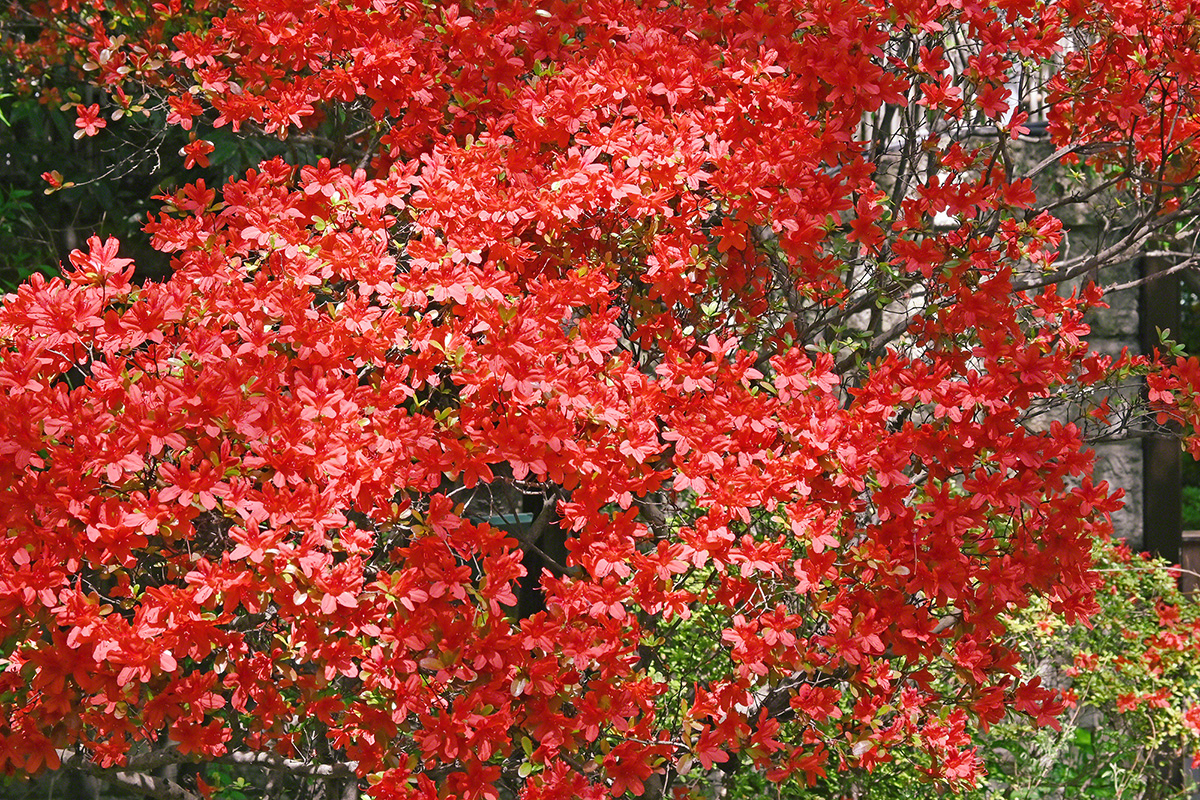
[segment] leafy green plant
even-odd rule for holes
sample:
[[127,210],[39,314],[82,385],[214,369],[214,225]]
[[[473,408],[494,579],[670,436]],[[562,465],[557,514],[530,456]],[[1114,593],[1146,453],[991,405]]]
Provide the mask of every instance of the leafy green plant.
[[55,263],[52,249],[37,237],[37,214],[31,200],[33,192],[19,187],[0,185],[0,290],[10,290],[36,272],[51,272]]
[[748,800],[766,797],[793,800],[852,798],[856,800],[901,800],[938,793],[969,800],[1143,800],[1191,797],[1195,790],[1187,778],[1187,766],[1194,752],[1200,712],[1200,605],[1177,589],[1175,572],[1165,560],[1132,554],[1124,543],[1100,543],[1095,547],[1099,611],[1086,622],[1070,623],[1050,610],[1044,597],[1010,619],[1009,630],[1023,653],[1023,671],[1061,690],[1068,706],[1056,726],[1038,727],[1027,717],[1011,713],[1001,722],[988,728],[977,726],[972,735],[977,754],[986,767],[987,776],[977,787],[930,786],[922,775],[917,754],[900,749],[870,774],[860,770],[831,771],[812,787],[798,783],[773,785],[761,775],[743,773],[716,781],[725,797]]
[[1193,529],[1200,528],[1200,486],[1186,485],[1182,487],[1182,523],[1185,529]]
[[978,738],[990,772],[985,796],[1031,800],[1056,797],[1157,798],[1189,796],[1181,767],[1194,746],[1194,729],[1189,727],[1187,715],[1200,701],[1200,662],[1196,657],[1200,640],[1200,608],[1176,586],[1176,573],[1163,560],[1133,555],[1124,544],[1097,546],[1098,600],[1101,610],[1086,624],[1069,625],[1060,617],[1050,613],[1042,599],[1012,621],[1010,628],[1019,638],[1028,668],[1037,671],[1048,683],[1063,687],[1069,706],[1059,729],[1035,730],[1013,717]]

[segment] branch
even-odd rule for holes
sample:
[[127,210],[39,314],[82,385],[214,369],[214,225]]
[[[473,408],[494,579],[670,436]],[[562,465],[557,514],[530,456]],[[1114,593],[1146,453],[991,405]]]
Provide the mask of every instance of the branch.
[[1137,248],[1153,237],[1156,232],[1164,226],[1174,222],[1177,215],[1166,215],[1162,219],[1167,221],[1162,224],[1151,227],[1145,226],[1145,220],[1141,220],[1125,237],[1101,251],[1074,261],[1064,263],[1060,269],[1048,275],[1022,283],[1014,284],[1013,291],[1018,292],[1059,284],[1088,273],[1096,269],[1115,265],[1125,256],[1134,254]]
[[1153,251],[1143,254],[1148,257],[1171,256],[1178,257],[1182,256],[1186,259],[1178,264],[1165,270],[1135,280],[1105,288],[1105,294],[1113,293],[1141,286],[1159,279],[1179,272],[1194,266],[1200,258],[1192,254],[1186,254],[1168,251]]
[[188,761],[189,759],[172,746],[158,750],[154,750],[141,754],[127,757],[124,767],[125,772],[151,772],[164,767]]
[[668,523],[666,515],[660,504],[653,501],[649,495],[635,495],[633,499],[634,505],[638,508],[639,514],[645,518],[648,526],[657,538],[665,538],[668,532]]
[[1038,175],[1052,165],[1058,162],[1064,157],[1077,151],[1083,146],[1078,143],[1062,146],[1053,153],[1023,173],[1022,177],[1028,178],[1032,178]]
[[[118,781],[123,786],[134,789],[141,785],[144,794],[169,800],[180,800],[196,797],[172,782],[144,774],[163,767],[192,760],[171,747],[131,756],[119,772],[99,766],[80,753],[63,749],[58,754],[63,765],[78,769],[103,779]],[[313,763],[284,757],[268,752],[235,751],[211,760],[211,762],[263,767],[268,770],[304,776],[357,779],[358,762]],[[170,786],[159,785],[164,782]]]
[[912,315],[906,315],[903,319],[893,325],[886,330],[879,333],[870,340],[870,347],[864,351],[853,349],[844,357],[837,362],[834,369],[837,373],[842,374],[854,364],[856,357],[861,357],[864,362],[869,362],[881,355],[889,344],[907,331],[912,322]]
[[96,776],[125,788],[156,800],[202,800],[201,796],[191,792],[169,779],[156,777],[143,773],[119,772],[100,772]]
[[[285,136],[287,140],[301,144],[318,145],[330,150],[336,149],[338,144],[329,138],[310,133],[302,134],[296,133]],[[244,123],[244,127],[256,136],[264,139],[279,138],[278,134],[269,134],[261,127],[252,123]]]
[[1093,186],[1088,186],[1058,198],[1044,206],[1032,210],[1041,212],[1050,211],[1067,206],[1087,203],[1097,195],[1111,188],[1124,180],[1129,180],[1129,175],[1119,174]]
[[357,779],[358,762],[352,761],[329,763],[313,763],[281,757],[274,753],[237,751],[214,760],[220,763],[261,766],[271,770],[306,776]]
[[514,534],[521,548],[527,552],[533,552],[543,560],[544,565],[557,575],[562,576],[579,577],[583,571],[578,567],[569,567],[560,563],[550,556],[536,544],[550,527],[555,512],[556,498],[557,494],[547,497],[540,512],[525,532]]
[[519,538],[523,544],[535,545],[542,537],[549,528],[555,509],[555,495],[544,499],[540,512],[527,529]]
[[[99,779],[118,785],[123,788],[155,800],[203,800],[199,795],[189,791],[177,783],[166,778],[156,777],[141,771],[131,771],[127,768],[119,771],[103,768],[78,752],[64,749],[57,751],[61,762],[66,767],[78,769]],[[138,770],[160,767],[186,760],[174,750],[163,750],[147,754],[139,763]],[[145,767],[149,763],[154,767]]]

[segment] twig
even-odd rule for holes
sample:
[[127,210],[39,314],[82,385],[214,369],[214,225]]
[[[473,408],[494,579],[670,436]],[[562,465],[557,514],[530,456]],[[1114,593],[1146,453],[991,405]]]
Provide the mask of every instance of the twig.
[[[1159,279],[1185,270],[1195,265],[1199,259],[1192,255],[1188,254],[1187,259],[1179,264],[1162,271],[1131,281],[1105,288],[1105,293],[1109,294],[1141,286]],[[1177,256],[1181,254],[1169,252],[1152,251],[1144,255],[1151,257],[1160,256]]]

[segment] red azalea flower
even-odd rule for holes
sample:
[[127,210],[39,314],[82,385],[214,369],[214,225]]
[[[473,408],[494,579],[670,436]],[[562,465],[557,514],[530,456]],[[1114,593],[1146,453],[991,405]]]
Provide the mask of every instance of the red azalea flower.
[[93,136],[106,126],[107,122],[99,117],[99,104],[93,104],[87,107],[77,106],[77,115],[76,125],[78,129],[74,134],[74,138],[79,139],[85,136]]
[[210,142],[206,140],[197,140],[186,145],[181,149],[180,154],[185,156],[185,168],[190,169],[195,166],[208,167],[210,162],[208,156],[214,149],[214,145]]

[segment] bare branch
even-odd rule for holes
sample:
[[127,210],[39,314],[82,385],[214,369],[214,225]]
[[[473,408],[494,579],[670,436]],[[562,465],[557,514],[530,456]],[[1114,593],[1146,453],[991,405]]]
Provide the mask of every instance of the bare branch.
[[[129,769],[115,770],[100,767],[79,751],[59,750],[58,754],[63,766],[78,769],[100,780],[115,784],[125,789],[155,800],[202,800],[201,796],[186,789],[174,781],[148,774],[151,769],[186,760],[172,749],[152,752],[139,765],[135,771]],[[153,764],[152,768],[141,764]]]
[[1060,161],[1067,156],[1076,152],[1080,149],[1081,145],[1077,143],[1061,147],[1041,161],[1036,164],[1024,173],[1023,177],[1030,178],[1037,176],[1042,172]]
[[119,772],[104,772],[97,775],[103,779],[140,794],[158,800],[201,800],[201,796],[185,789],[177,783],[165,778],[155,777],[145,773]]
[[536,553],[543,561],[546,567],[559,576],[564,576],[578,577],[581,573],[580,568],[563,565],[547,554],[537,543],[549,527],[552,521],[555,510],[555,497],[546,498],[546,500],[541,511],[528,528],[522,533],[514,534],[523,551]]
[[1186,256],[1186,260],[1165,270],[1131,281],[1105,288],[1105,293],[1113,293],[1141,286],[1155,281],[1159,279],[1193,267],[1200,262],[1200,256],[1166,251],[1151,251],[1144,254],[1149,257],[1164,256]]
[[326,763],[313,763],[292,759],[284,758],[273,753],[237,751],[215,760],[219,762],[236,764],[260,766],[272,770],[307,776],[356,779],[358,763],[353,761]]

